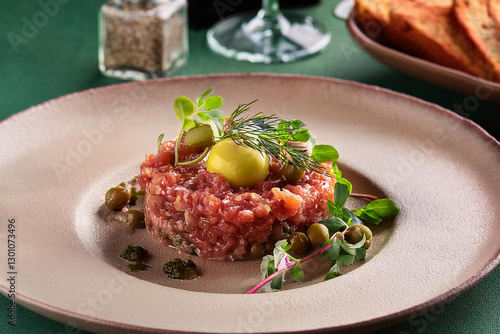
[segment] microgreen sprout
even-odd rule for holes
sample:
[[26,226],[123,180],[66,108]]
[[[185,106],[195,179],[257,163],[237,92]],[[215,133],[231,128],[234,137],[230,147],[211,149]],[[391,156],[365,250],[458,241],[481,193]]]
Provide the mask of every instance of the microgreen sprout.
[[[336,183],[334,191],[334,201],[329,201],[328,206],[330,217],[319,222],[327,227],[330,237],[323,246],[301,259],[297,259],[286,252],[291,248],[287,240],[281,240],[276,243],[273,254],[264,257],[261,264],[261,269],[264,279],[246,293],[253,294],[271,281],[270,287],[274,291],[282,290],[285,272],[289,272],[294,281],[299,282],[303,280],[303,271],[299,265],[320,254],[332,261],[332,265],[324,279],[328,280],[340,276],[340,267],[352,264],[356,260],[364,260],[366,256],[366,250],[364,246],[367,240],[366,234],[357,242],[353,244],[349,243],[345,237],[349,231],[349,227],[354,225],[363,224],[359,217],[369,223],[378,224],[382,218],[398,215],[399,211],[398,203],[389,199],[377,199],[360,209],[350,210],[344,206],[348,198],[352,196],[349,186],[343,183]],[[375,197],[370,195],[363,195],[364,198]]]
[[[214,89],[210,88],[196,98],[194,102],[186,96],[178,97],[174,102],[174,108],[176,116],[183,123],[176,141],[174,152],[174,165],[188,165],[201,161],[207,156],[214,144],[227,138],[231,138],[236,144],[249,147],[289,164],[294,165],[304,170],[310,170],[330,176],[332,174],[320,164],[328,161],[332,162],[335,175],[339,178],[341,174],[335,163],[338,158],[338,152],[331,145],[314,145],[310,155],[302,149],[294,146],[289,143],[298,142],[305,143],[309,141],[315,144],[315,138],[307,128],[305,123],[299,120],[284,120],[273,115],[267,116],[260,113],[250,116],[240,116],[244,112],[249,111],[251,107],[257,100],[245,104],[239,105],[229,118],[223,117],[223,112],[219,109],[222,105],[223,99],[219,96],[213,96]],[[188,161],[179,161],[179,146],[183,134],[192,128],[198,126],[204,122],[212,122],[218,130],[218,136],[213,144],[205,148],[204,152],[194,160]],[[161,134],[158,139],[158,151],[161,147],[161,141],[165,135]]]
[[215,89],[210,88],[196,98],[195,102],[184,96],[178,97],[174,102],[174,108],[177,118],[182,121],[182,126],[176,141],[175,150],[175,161],[174,165],[180,165],[191,164],[202,160],[208,153],[211,147],[207,147],[201,156],[194,161],[183,163],[179,162],[178,150],[183,133],[199,124],[199,120],[195,120],[197,116],[201,121],[212,121],[215,125],[220,133],[222,130],[223,118],[222,116],[223,112],[217,109],[222,106],[223,100],[221,96],[210,96]]

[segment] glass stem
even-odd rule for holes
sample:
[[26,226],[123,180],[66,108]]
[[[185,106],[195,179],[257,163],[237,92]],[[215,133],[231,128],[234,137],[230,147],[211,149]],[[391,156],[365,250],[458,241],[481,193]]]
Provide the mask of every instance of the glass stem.
[[263,38],[263,42],[271,48],[277,43],[276,39],[281,35],[282,31],[279,18],[282,17],[278,0],[262,0],[262,7],[259,11],[256,18],[260,20],[260,24],[264,33]]
[[277,0],[262,0],[262,7],[259,13],[263,19],[274,19],[280,12],[279,1]]

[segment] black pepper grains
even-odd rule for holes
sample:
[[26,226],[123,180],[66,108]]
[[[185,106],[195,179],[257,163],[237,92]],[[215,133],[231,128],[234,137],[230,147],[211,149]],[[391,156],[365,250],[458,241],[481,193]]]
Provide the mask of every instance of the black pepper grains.
[[184,65],[188,57],[187,26],[186,18],[187,8],[187,0],[111,0],[101,7],[100,18],[100,30],[99,66],[102,73],[108,76],[116,78],[138,80],[167,76]]

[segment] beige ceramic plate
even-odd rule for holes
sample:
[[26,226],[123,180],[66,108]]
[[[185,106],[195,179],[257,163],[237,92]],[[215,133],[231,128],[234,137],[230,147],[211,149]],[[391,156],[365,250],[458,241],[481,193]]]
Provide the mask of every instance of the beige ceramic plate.
[[[0,194],[1,244],[5,245],[8,233],[5,222],[15,218],[16,250],[17,302],[54,320],[72,323],[91,331],[112,333],[135,332],[277,332],[343,330],[358,332],[383,326],[406,319],[414,313],[448,300],[474,285],[494,268],[500,260],[499,234],[500,144],[476,125],[434,105],[375,87],[323,78],[270,75],[223,75],[179,78],[122,84],[70,95],[42,104],[10,118],[0,124],[0,150],[0,171],[2,186]],[[260,98],[253,110],[304,120],[317,136],[319,142],[333,144],[339,150],[341,165],[352,180],[356,191],[369,191],[396,199],[401,205],[401,213],[395,220],[386,222],[375,231],[376,244],[363,264],[338,278],[325,282],[311,274],[301,286],[288,281],[289,290],[277,293],[245,295],[246,290],[259,281],[258,262],[224,263],[195,259],[202,269],[202,276],[194,281],[173,283],[163,276],[159,267],[168,257],[178,255],[141,233],[130,234],[119,224],[103,220],[102,201],[107,188],[135,175],[145,154],[156,151],[156,138],[161,132],[173,137],[179,129],[171,107],[175,97],[182,95],[194,97],[211,86],[224,98],[224,109],[228,113],[239,104]],[[140,242],[154,253],[150,272],[129,275],[117,253],[129,242]],[[0,291],[7,295],[6,270],[0,272]],[[0,268],[7,268],[7,256],[0,256]],[[321,263],[312,263],[311,267],[321,267]]]
[[493,82],[476,77],[463,72],[446,67],[418,58],[417,58],[383,45],[366,35],[357,25],[354,18],[355,13],[351,13],[347,21],[347,26],[350,33],[356,42],[376,59],[402,72],[442,87],[467,95],[473,96],[482,100],[486,100],[500,104],[500,83]]

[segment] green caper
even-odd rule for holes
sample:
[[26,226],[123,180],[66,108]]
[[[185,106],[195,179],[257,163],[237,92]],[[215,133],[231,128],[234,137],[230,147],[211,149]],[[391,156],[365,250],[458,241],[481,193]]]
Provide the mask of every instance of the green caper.
[[328,228],[324,225],[319,223],[315,223],[308,227],[307,232],[306,232],[309,239],[313,248],[315,248],[319,247],[323,245],[325,241],[329,239],[329,233]]
[[365,244],[364,242],[363,248],[367,249],[369,248],[371,244],[371,240],[373,235],[371,231],[367,226],[358,224],[359,225],[354,225],[350,227],[349,228],[344,237],[346,241],[352,244],[354,244],[361,241],[363,236],[364,234],[366,238]]
[[361,229],[360,229],[358,225],[354,225],[350,227],[349,227],[347,232],[345,233],[344,237],[346,241],[352,244],[354,244],[358,242],[362,239],[363,233]]
[[126,223],[130,226],[134,228],[144,228],[145,226],[145,216],[143,212],[138,210],[128,210],[126,216]]
[[105,205],[111,210],[120,210],[126,206],[129,203],[131,195],[129,190],[122,186],[118,186],[112,188],[108,190],[105,196]]
[[200,148],[204,148],[209,146],[213,144],[214,140],[214,134],[212,128],[207,124],[201,124],[187,131],[184,137],[184,144],[190,147]]
[[294,165],[286,163],[282,168],[282,172],[285,179],[292,182],[295,181],[299,180],[303,177],[305,173],[303,169]]
[[291,246],[289,250],[293,256],[299,256],[305,254],[309,249],[311,245],[309,240],[305,233],[299,232],[295,232],[290,235],[288,239],[290,246]]

